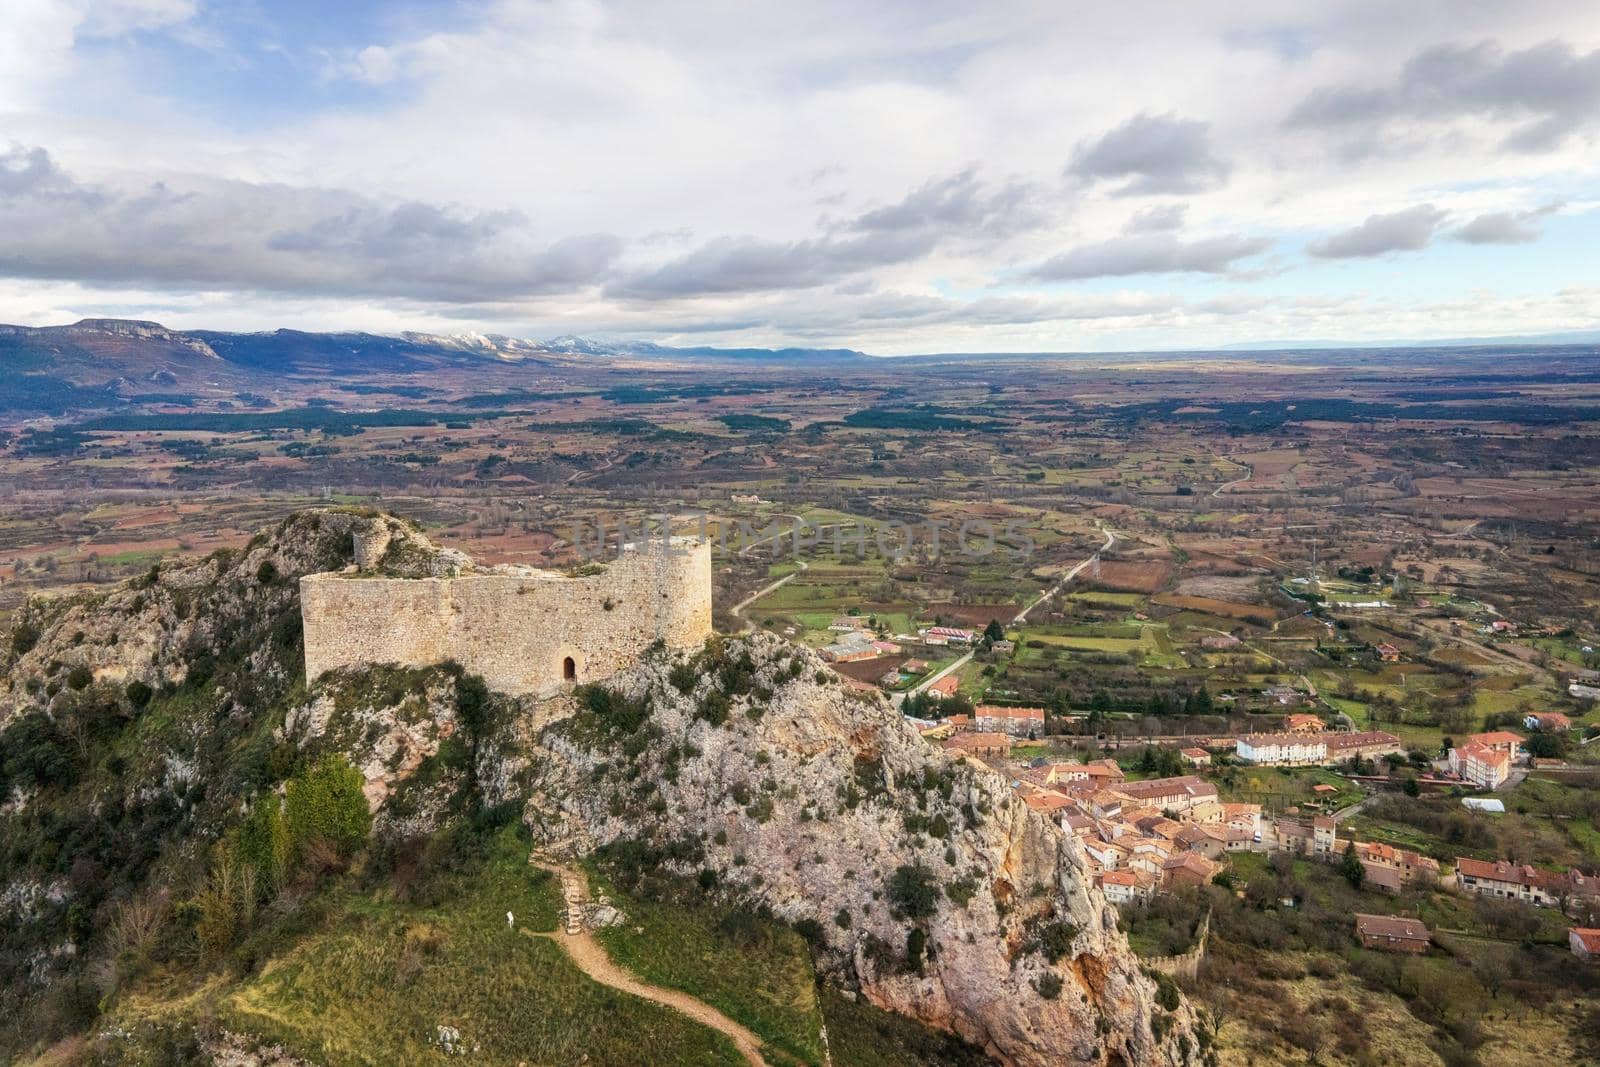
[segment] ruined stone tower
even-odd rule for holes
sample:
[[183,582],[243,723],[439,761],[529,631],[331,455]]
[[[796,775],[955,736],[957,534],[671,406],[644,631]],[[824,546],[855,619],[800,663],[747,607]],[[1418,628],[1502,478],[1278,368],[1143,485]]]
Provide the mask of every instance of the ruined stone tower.
[[696,648],[711,633],[710,543],[686,537],[625,547],[616,558],[585,568],[576,576],[522,567],[474,568],[456,553],[441,576],[393,577],[374,570],[388,547],[367,534],[357,537],[356,566],[302,577],[300,584],[308,683],[331,669],[388,663],[417,667],[452,661],[483,677],[491,689],[513,695],[549,696],[572,684],[605,679],[636,660],[658,639],[670,648]]

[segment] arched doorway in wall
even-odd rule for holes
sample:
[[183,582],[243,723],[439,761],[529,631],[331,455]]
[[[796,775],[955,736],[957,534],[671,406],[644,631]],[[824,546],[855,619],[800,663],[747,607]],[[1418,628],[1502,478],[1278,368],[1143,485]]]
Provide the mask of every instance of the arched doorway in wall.
[[562,665],[562,677],[565,682],[575,682],[577,679],[577,669],[575,659],[570,656],[563,658]]

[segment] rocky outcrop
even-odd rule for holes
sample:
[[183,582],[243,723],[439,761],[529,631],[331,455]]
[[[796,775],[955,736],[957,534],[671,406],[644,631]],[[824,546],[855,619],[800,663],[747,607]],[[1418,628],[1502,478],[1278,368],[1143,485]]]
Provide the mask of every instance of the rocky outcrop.
[[299,576],[343,567],[351,562],[354,541],[381,527],[386,556],[401,566],[431,571],[441,550],[400,520],[356,510],[332,508],[302,511],[256,536],[242,550],[221,550],[203,558],[171,562],[104,593],[33,599],[18,614],[0,664],[0,727],[14,715],[32,708],[49,709],[60,697],[95,681],[123,688],[136,681],[154,690],[181,684],[197,666],[203,669],[231,648],[243,657],[253,686],[291,685],[295,678],[284,666],[282,652],[298,644],[300,622],[296,581]]
[[150,321],[97,318],[86,318],[59,330],[63,334],[76,339],[106,337],[142,341],[156,341],[183,347],[212,360],[221,361],[216,352],[201,338],[173,331],[158,323]]
[[710,645],[698,656],[652,656],[602,690],[578,694],[571,716],[544,729],[541,740],[551,756],[535,764],[538,780],[525,817],[539,840],[599,844],[637,838],[667,865],[804,926],[818,944],[822,963],[852,980],[873,1003],[952,1031],[1012,1064],[1199,1064],[1192,1012],[1180,1000],[1157,1004],[1158,987],[1140,968],[1102,895],[1093,888],[1077,841],[1017,800],[999,776],[950,759],[928,746],[882,698],[846,691],[811,652],[759,635]]

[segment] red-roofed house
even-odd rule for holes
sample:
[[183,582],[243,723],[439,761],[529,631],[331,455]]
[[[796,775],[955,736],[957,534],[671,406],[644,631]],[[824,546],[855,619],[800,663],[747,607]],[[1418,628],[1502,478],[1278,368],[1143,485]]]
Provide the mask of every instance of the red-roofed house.
[[1284,728],[1286,732],[1295,733],[1312,733],[1323,732],[1327,726],[1321,718],[1312,714],[1292,714],[1285,717]]
[[1436,882],[1441,871],[1438,861],[1410,850],[1396,848],[1382,842],[1355,842],[1354,846],[1358,856],[1363,863],[1392,869],[1398,872],[1402,884],[1420,880],[1426,883]]
[[1125,778],[1125,774],[1118,763],[1113,759],[1106,758],[1092,761],[1083,765],[1085,772],[1090,780],[1103,785],[1121,783]]
[[1457,883],[1463,891],[1504,899],[1513,899],[1546,907],[1557,906],[1562,896],[1571,891],[1571,884],[1567,876],[1524,865],[1517,865],[1504,861],[1487,862],[1464,857],[1457,857]]
[[1205,857],[1196,852],[1188,851],[1175,856],[1166,862],[1163,869],[1164,883],[1169,886],[1203,886],[1209,883],[1215,875],[1223,869],[1223,864]]
[[1245,830],[1253,835],[1261,832],[1261,808],[1260,804],[1242,803],[1224,803],[1222,807],[1224,820],[1229,827]]
[[1528,729],[1550,732],[1566,731],[1571,729],[1571,720],[1563,714],[1558,712],[1542,712],[1540,713],[1531,713],[1525,716],[1523,722]]
[[1067,808],[1075,808],[1076,804],[1072,799],[1062,794],[1052,791],[1035,791],[1023,795],[1022,800],[1031,809],[1049,814],[1055,813]]
[[1425,925],[1418,920],[1406,917],[1362,914],[1355,915],[1355,930],[1364,948],[1420,954],[1426,953],[1432,936]]
[[1509,778],[1512,756],[1503,748],[1492,748],[1473,739],[1461,745],[1450,749],[1448,756],[1450,770],[1459,777],[1482,788],[1496,789]]
[[929,685],[926,689],[928,696],[934,699],[942,699],[956,695],[959,689],[959,678],[954,674],[950,674]]
[[1108,902],[1115,904],[1123,904],[1150,896],[1154,888],[1152,880],[1140,872],[1125,870],[1108,870],[1098,875],[1097,879]]
[[1523,738],[1517,734],[1502,730],[1470,735],[1468,739],[1468,743],[1477,743],[1493,750],[1506,752],[1511,757],[1515,757]]
[[1392,894],[1399,894],[1404,885],[1399,871],[1393,868],[1361,860],[1363,875],[1362,886],[1369,890],[1386,892]]
[[1186,748],[1181,750],[1181,754],[1185,761],[1194,766],[1198,767],[1212,765],[1212,756],[1204,748]]
[[941,748],[948,753],[959,755],[988,756],[1008,756],[1013,741],[1007,734],[990,732],[962,732],[954,735],[941,742]]
[[1327,859],[1337,856],[1340,846],[1337,836],[1337,825],[1331,817],[1316,816],[1308,822],[1298,817],[1285,814],[1274,821],[1280,850]]
[[1218,795],[1216,785],[1194,776],[1182,776],[1130,782],[1123,782],[1115,787],[1117,792],[1138,803],[1159,809],[1186,810],[1197,803],[1216,800]]
[[1575,956],[1590,962],[1600,961],[1600,929],[1590,928],[1569,928],[1569,943],[1571,950]]

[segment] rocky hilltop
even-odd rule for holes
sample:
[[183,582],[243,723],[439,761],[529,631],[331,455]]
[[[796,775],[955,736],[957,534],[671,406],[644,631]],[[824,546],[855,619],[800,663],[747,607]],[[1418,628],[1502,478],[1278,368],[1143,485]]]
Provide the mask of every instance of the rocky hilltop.
[[[192,1040],[218,1012],[237,1030],[252,1018],[228,992],[315,925],[346,879],[460,862],[464,841],[521,819],[534,846],[557,855],[592,854],[608,871],[652,870],[731,908],[755,908],[806,934],[819,970],[873,1004],[958,1034],[1007,1064],[1190,1065],[1206,1059],[1189,1006],[1142,972],[1101,895],[1091,887],[1077,842],[1015,799],[1002,779],[929,748],[885,701],[846,690],[812,653],[767,636],[713,641],[694,654],[655,650],[613,680],[542,702],[503,698],[458,668],[341,670],[305,685],[297,577],[352,564],[358,551],[381,572],[414,577],[471,566],[399,520],[349,509],[299,512],[233,551],[160,567],[107,593],[33,602],[17,616],[0,671],[0,852],[0,1060],[84,1029],[118,1008],[152,974],[206,984],[211,1000],[168,1004],[161,1034]],[[311,844],[259,859],[280,798],[341,773],[353,775],[346,824],[361,828],[340,850]],[[144,1039],[118,1023],[102,1033],[102,1046]],[[255,855],[255,881],[237,882],[239,857]],[[218,986],[217,954],[230,952],[237,968]]]
[[1141,970],[1102,895],[1092,888],[1078,842],[1015,798],[1001,777],[934,751],[881,697],[846,690],[813,653],[767,635],[713,642],[698,656],[652,657],[605,688],[582,692],[572,715],[545,728],[540,740],[552,757],[534,761],[535,789],[525,815],[537,839],[557,848],[629,843],[649,858],[809,928],[827,966],[846,974],[873,1003],[958,1033],[1009,1064],[1182,1064],[1200,1059],[1190,1010],[1179,1002],[1157,1003],[1158,987]]
[[50,711],[77,691],[96,683],[123,686],[137,683],[155,692],[185,684],[193,670],[210,671],[220,659],[238,658],[253,687],[270,690],[293,684],[293,672],[285,669],[282,653],[300,643],[297,579],[302,575],[341,568],[355,560],[356,546],[377,546],[374,565],[381,573],[418,578],[459,568],[461,556],[438,548],[412,526],[392,518],[353,509],[317,509],[299,513],[254,537],[241,551],[223,550],[201,559],[163,565],[108,592],[32,600],[18,613],[0,674],[0,726],[17,713],[32,709]]

